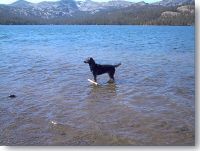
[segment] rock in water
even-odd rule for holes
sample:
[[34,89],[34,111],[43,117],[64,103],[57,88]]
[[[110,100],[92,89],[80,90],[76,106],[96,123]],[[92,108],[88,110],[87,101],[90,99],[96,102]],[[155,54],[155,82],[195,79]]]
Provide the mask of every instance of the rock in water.
[[15,98],[17,96],[13,94],[12,94],[8,96],[11,98]]

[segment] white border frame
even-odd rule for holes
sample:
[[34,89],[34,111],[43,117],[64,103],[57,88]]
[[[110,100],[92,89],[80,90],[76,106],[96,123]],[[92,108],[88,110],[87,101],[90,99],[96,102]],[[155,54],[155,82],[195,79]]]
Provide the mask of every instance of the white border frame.
[[52,151],[58,151],[56,150],[63,151],[69,150],[72,151],[86,151],[101,150],[105,151],[109,150],[113,150],[138,151],[140,150],[145,151],[172,151],[188,151],[186,150],[194,151],[198,151],[199,149],[199,103],[200,99],[199,97],[200,75],[199,73],[200,69],[199,64],[200,66],[200,59],[199,61],[200,56],[200,52],[199,51],[200,47],[199,43],[200,37],[199,29],[200,25],[200,1],[196,0],[195,3],[195,50],[196,48],[195,57],[195,146],[126,146],[98,146],[50,146],[4,146],[0,146],[0,151],[22,151],[26,150],[31,151],[35,151],[37,148],[37,151],[47,151],[45,150]]

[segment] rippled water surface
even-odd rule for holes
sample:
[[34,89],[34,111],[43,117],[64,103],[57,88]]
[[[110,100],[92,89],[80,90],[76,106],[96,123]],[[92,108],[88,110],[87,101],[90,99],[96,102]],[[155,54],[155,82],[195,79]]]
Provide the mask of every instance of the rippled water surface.
[[[194,57],[195,53],[194,42],[194,27],[144,26],[0,26],[0,145],[194,145],[195,133],[195,99],[194,95],[195,91]],[[98,77],[99,86],[93,85],[86,80],[93,78],[88,65],[83,63],[84,59],[90,56],[94,57],[97,63],[104,64],[115,64],[121,62],[121,66],[117,68],[115,76],[116,82],[112,84],[107,83],[108,75],[102,75]],[[9,98],[9,94],[15,94],[17,98]]]

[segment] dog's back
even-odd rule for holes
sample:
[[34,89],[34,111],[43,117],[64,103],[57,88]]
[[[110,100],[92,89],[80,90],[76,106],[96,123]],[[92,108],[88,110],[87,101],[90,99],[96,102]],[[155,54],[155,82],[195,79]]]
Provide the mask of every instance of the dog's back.
[[112,65],[104,65],[96,64],[95,71],[97,74],[98,75],[100,75],[106,73],[115,72],[115,67]]

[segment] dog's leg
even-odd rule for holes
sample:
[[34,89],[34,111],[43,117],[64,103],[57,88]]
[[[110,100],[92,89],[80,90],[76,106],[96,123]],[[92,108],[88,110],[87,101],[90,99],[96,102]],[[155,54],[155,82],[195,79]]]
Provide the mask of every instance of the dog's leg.
[[97,77],[94,73],[93,75],[94,77],[94,81],[97,82]]
[[114,81],[114,75],[115,71],[109,73],[108,74],[110,78],[111,79],[107,82],[109,83],[113,83]]

